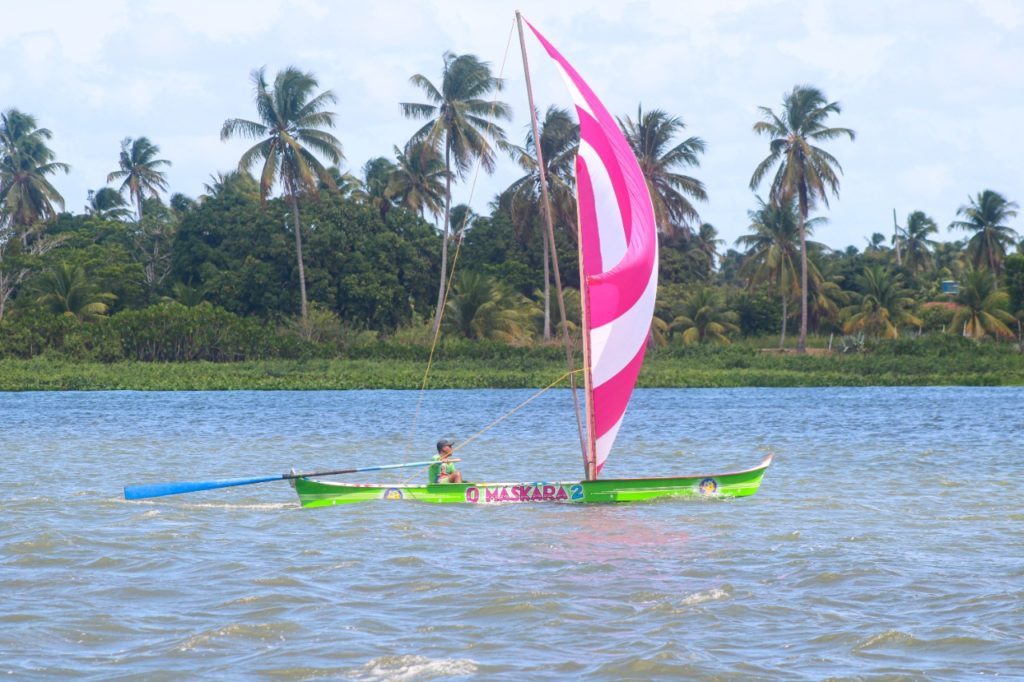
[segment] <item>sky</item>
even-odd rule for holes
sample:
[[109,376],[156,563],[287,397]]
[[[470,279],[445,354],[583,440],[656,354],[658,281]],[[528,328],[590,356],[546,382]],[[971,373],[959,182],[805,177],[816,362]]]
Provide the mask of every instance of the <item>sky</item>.
[[[439,83],[444,51],[476,54],[507,81],[501,98],[513,108],[515,118],[504,125],[509,137],[522,145],[530,123],[521,60],[512,31],[517,8],[570,60],[614,115],[636,117],[637,107],[664,110],[686,122],[685,136],[698,135],[708,145],[699,167],[684,171],[705,183],[710,201],[696,204],[702,220],[713,224],[730,247],[748,229],[748,211],[757,205],[748,183],[755,165],[768,154],[768,140],[751,132],[762,105],[780,111],[783,95],[798,84],[814,85],[843,108],[831,124],[855,129],[856,141],[836,140],[825,145],[843,166],[839,198],[833,198],[815,238],[834,248],[864,247],[873,231],[891,235],[894,208],[902,225],[909,212],[922,209],[941,226],[940,240],[961,238],[965,233],[945,230],[969,197],[989,188],[1024,204],[1024,3],[1016,0],[846,1],[806,0],[520,0],[376,0],[369,2],[311,0],[92,0],[88,3],[6,0],[0,27],[0,109],[19,108],[54,133],[51,146],[72,171],[53,180],[70,211],[83,211],[89,189],[99,189],[116,166],[122,138],[147,136],[173,164],[167,173],[171,191],[197,197],[215,173],[231,170],[250,143],[218,139],[226,118],[256,118],[250,72],[265,65],[269,76],[290,65],[311,73],[338,97],[336,130],[347,158],[342,167],[357,174],[370,157],[391,156],[421,124],[403,117],[398,103],[425,101],[408,79],[418,72]],[[456,185],[453,200],[485,213],[492,197],[519,176],[516,165],[503,158],[496,173]],[[527,36],[537,107],[570,106],[570,100],[552,63]],[[1009,223],[1024,236],[1024,216]]]

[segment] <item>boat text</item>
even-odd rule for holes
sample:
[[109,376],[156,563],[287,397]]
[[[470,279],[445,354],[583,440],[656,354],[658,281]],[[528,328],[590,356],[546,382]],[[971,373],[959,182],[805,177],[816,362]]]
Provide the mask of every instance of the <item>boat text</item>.
[[535,483],[517,485],[486,487],[471,486],[465,490],[465,498],[467,502],[488,504],[503,503],[548,502],[571,502],[583,500],[583,486],[579,484],[556,484]]

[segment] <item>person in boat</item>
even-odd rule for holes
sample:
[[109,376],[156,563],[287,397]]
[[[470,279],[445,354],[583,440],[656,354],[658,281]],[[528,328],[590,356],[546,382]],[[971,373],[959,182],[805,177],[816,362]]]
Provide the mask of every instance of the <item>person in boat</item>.
[[449,461],[453,452],[453,441],[446,439],[442,439],[437,442],[437,448],[438,454],[433,457],[434,464],[429,467],[429,483],[463,483],[462,474],[456,468],[454,462]]

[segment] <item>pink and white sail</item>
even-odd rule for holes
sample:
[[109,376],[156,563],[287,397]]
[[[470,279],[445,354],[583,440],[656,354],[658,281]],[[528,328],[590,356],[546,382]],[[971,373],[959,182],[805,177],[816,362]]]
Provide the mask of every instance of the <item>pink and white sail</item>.
[[654,310],[657,284],[658,248],[655,219],[649,191],[639,164],[617,123],[572,66],[533,26],[528,24],[551,58],[556,62],[569,89],[579,117],[581,141],[576,163],[581,277],[581,292],[584,304],[584,340],[588,374],[587,389],[588,475],[596,479],[615,441],[643,361]]

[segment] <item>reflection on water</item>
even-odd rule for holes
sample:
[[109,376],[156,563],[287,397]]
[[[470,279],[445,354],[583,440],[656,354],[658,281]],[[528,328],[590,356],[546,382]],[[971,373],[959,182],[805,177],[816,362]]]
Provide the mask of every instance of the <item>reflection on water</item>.
[[[592,507],[517,505],[490,507],[374,503],[303,511],[284,482],[126,503],[119,494],[123,484],[268,475],[289,470],[364,466],[422,459],[440,434],[464,440],[530,395],[524,391],[437,391],[426,396],[415,433],[410,432],[418,394],[409,392],[47,393],[0,394],[0,450],[4,460],[0,560],[0,670],[19,680],[71,677],[418,680],[460,677],[767,679],[879,676],[938,679],[1017,674],[1024,668],[1024,533],[1024,495],[1017,484],[1022,465],[1021,389],[918,388],[910,389],[638,390],[605,475],[615,477],[691,474],[750,467],[769,449],[778,455],[757,496],[745,500],[668,502]],[[550,392],[459,451],[470,480],[569,480],[582,469],[570,401],[565,392]],[[418,481],[422,471],[365,474],[352,480]]]

